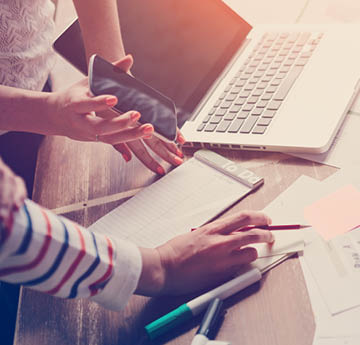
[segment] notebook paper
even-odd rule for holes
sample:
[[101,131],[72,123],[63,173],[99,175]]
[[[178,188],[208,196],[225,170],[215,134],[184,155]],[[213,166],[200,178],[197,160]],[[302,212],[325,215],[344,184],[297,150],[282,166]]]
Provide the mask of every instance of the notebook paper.
[[195,156],[153,184],[141,191],[132,198],[115,209],[92,225],[89,230],[119,237],[131,241],[139,246],[150,247],[155,247],[178,235],[188,232],[193,228],[201,225],[210,220],[246,195],[264,181],[248,170],[241,168],[229,160],[210,151],[201,150],[196,152]]

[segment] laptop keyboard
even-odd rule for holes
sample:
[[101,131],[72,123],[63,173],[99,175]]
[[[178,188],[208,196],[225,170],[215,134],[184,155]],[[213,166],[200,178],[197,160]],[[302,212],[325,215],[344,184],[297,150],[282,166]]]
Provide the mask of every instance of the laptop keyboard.
[[209,132],[253,134],[264,134],[275,116],[293,85],[305,66],[322,37],[324,33],[296,32],[274,32],[264,34],[260,41],[235,76],[226,87],[221,95],[196,130],[200,132]]

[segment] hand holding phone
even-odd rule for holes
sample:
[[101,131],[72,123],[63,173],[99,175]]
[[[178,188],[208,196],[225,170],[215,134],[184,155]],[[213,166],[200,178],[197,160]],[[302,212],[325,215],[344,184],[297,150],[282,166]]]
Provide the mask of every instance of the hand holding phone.
[[150,123],[154,126],[155,134],[165,141],[172,142],[176,140],[177,132],[177,121],[175,105],[171,100],[159,92],[110,63],[95,54],[91,57],[89,65],[89,87],[91,92],[96,96],[107,94],[115,95],[118,99],[118,102],[114,109],[119,112],[124,113],[134,109],[141,114],[140,123]]

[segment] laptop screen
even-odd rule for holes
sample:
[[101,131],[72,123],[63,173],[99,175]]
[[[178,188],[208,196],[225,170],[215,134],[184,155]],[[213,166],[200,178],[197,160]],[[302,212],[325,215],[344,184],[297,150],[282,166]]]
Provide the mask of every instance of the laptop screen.
[[[132,54],[134,58],[134,64],[132,72],[136,77],[154,87],[174,101],[178,109],[182,109],[183,118],[179,118],[180,125],[193,111],[207,91],[236,52],[252,27],[220,0],[153,0],[149,1],[139,0],[118,0],[118,5],[121,29],[126,53]],[[71,45],[74,50],[74,40]]]

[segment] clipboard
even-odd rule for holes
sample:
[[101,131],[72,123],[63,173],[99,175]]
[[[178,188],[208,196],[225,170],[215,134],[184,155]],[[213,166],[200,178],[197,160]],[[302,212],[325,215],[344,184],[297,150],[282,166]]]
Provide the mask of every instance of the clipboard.
[[264,179],[226,158],[210,150],[198,150],[193,157],[180,166],[176,168],[156,182],[137,193],[134,197],[122,204],[90,226],[89,230],[131,241],[139,246],[148,247],[155,247],[162,244],[176,236],[188,232],[192,228],[200,226],[210,221],[250,193],[258,188],[264,183]]

